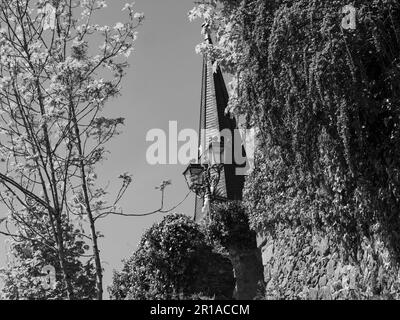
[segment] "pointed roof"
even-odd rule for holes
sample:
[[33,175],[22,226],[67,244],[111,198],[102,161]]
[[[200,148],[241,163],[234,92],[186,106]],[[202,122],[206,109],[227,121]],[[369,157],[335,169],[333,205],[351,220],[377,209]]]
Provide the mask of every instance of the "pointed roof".
[[[203,153],[204,146],[208,146],[210,140],[216,137],[221,137],[220,133],[224,130],[229,130],[234,138],[234,132],[238,127],[234,118],[225,113],[229,98],[223,75],[220,67],[214,68],[212,61],[205,55],[203,58],[202,83],[201,96],[200,119],[199,130],[200,128],[199,141],[199,146]],[[236,175],[236,166],[233,164],[225,164],[221,173],[221,177],[216,192],[219,197],[232,200],[241,200],[244,181],[244,177]],[[195,220],[201,220],[202,216],[201,210],[203,205],[204,200],[196,197],[195,216]],[[212,43],[209,33],[206,33],[205,41],[211,45]],[[202,157],[199,150],[199,158]],[[232,145],[232,155],[234,151]]]

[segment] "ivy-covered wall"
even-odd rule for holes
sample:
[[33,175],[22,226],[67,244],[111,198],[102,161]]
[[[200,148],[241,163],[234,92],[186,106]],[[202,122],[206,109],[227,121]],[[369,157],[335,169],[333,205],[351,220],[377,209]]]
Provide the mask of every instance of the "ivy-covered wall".
[[250,229],[248,215],[245,208],[241,202],[235,201],[227,201],[229,202],[215,203],[212,207],[211,220],[207,225],[207,234],[216,247],[221,246],[228,255],[232,264],[235,276],[235,288],[233,298],[240,300],[250,300],[255,298],[258,292],[260,285],[263,281],[263,274],[260,250],[257,246],[256,237],[256,233]]
[[266,287],[265,295],[266,299],[309,299],[313,300],[320,299],[324,300],[339,299],[400,299],[400,274],[398,268],[392,266],[390,262],[390,255],[383,242],[378,239],[371,241],[364,237],[358,248],[355,247],[353,252],[349,252],[327,236],[301,226],[289,228],[281,224],[273,235],[259,237],[262,254]]
[[[214,46],[199,46],[199,50],[207,53],[233,75],[231,98],[228,110],[237,116],[247,120],[248,127],[257,128],[259,133],[254,170],[247,180],[244,197],[246,204],[251,228],[266,238],[263,250],[267,284],[266,298],[399,298],[400,228],[400,2],[395,0],[336,0],[219,0],[220,6],[213,3],[200,5],[191,15],[205,18],[217,37]],[[355,8],[356,28],[343,28],[343,8],[350,4]]]

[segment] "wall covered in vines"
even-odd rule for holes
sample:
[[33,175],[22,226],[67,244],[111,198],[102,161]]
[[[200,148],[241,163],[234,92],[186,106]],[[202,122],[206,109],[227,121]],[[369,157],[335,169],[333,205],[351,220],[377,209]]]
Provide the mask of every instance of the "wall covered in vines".
[[263,268],[259,249],[256,242],[256,233],[250,229],[248,215],[242,203],[237,201],[230,201],[221,203],[213,203],[211,210],[211,218],[206,227],[206,233],[209,240],[216,248],[220,248],[227,253],[232,264],[235,276],[235,283],[234,298],[240,300],[252,300],[258,295],[260,286],[263,282]]
[[[400,209],[400,3],[394,0],[367,0],[351,1],[356,10],[356,30],[342,29],[342,8],[350,3],[345,0],[240,0],[234,1],[221,1],[199,6],[191,12],[191,17],[201,17],[207,20],[217,39],[214,46],[198,45],[199,52],[207,52],[233,76],[229,111],[238,116],[244,116],[248,126],[259,128],[259,145],[255,170],[247,181],[245,199],[250,212],[250,222],[253,229],[265,236],[264,258],[268,276],[267,297],[313,298],[399,297]],[[291,268],[306,274],[291,280],[284,268],[290,261],[298,263]],[[329,243],[329,250],[322,255],[316,249],[320,238]],[[335,281],[326,274],[328,263],[334,264],[329,273],[341,266]],[[345,278],[353,279],[350,291],[346,281],[338,285]]]

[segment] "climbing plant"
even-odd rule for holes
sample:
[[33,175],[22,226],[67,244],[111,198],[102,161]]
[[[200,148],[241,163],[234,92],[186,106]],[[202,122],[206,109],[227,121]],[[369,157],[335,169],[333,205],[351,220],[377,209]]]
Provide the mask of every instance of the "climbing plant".
[[260,128],[261,149],[258,168],[249,184],[252,194],[260,194],[259,186],[268,190],[264,197],[257,196],[253,202],[255,207],[263,205],[270,210],[262,210],[262,220],[258,214],[253,214],[253,227],[261,227],[260,223],[289,219],[342,233],[354,228],[366,234],[371,227],[381,231],[392,248],[397,248],[397,238],[393,228],[398,228],[399,176],[399,81],[400,9],[397,1],[356,1],[352,4],[357,8],[357,30],[343,30],[341,10],[347,1],[254,1],[223,1],[200,5],[191,15],[204,17],[216,32],[217,41],[214,47],[200,45],[198,50],[211,52],[228,71],[235,72],[236,87],[232,93],[229,110],[238,115],[245,115],[249,124]]
[[[247,125],[257,127],[259,131],[256,168],[247,181],[245,198],[250,208],[250,221],[253,229],[271,234],[299,226],[306,228],[311,233],[321,233],[328,236],[337,247],[344,248],[343,257],[356,263],[358,250],[366,240],[373,248],[374,261],[397,274],[400,249],[400,222],[399,218],[400,204],[400,157],[399,105],[400,67],[398,59],[400,52],[400,4],[393,0],[352,1],[356,14],[356,29],[342,28],[343,8],[349,1],[267,0],[240,0],[234,1],[212,1],[198,6],[190,14],[191,18],[202,17],[209,23],[205,26],[215,32],[215,45],[198,45],[199,52],[207,52],[233,76],[228,111],[247,120]],[[387,261],[386,249],[390,253]]]
[[255,235],[254,231],[250,230],[248,216],[246,210],[240,202],[236,201],[226,202],[213,205],[211,217],[210,221],[207,225],[207,229],[210,240],[219,244],[226,248],[234,248],[238,250],[251,248],[255,243]]

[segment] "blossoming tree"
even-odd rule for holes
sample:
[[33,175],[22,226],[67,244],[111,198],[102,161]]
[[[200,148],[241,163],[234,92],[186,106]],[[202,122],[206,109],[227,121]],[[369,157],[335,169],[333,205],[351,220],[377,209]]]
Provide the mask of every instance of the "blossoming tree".
[[[107,212],[116,210],[116,205],[131,181],[130,175],[122,175],[123,183],[115,202],[107,205],[103,199],[106,191],[95,186],[96,177],[95,166],[105,155],[105,144],[118,133],[118,127],[123,124],[124,118],[110,119],[101,115],[107,101],[119,93],[121,80],[136,38],[136,31],[144,16],[133,12],[133,5],[127,4],[123,10],[127,15],[127,20],[112,27],[95,24],[95,15],[107,5],[103,0],[3,0],[0,4],[0,176],[0,201],[9,210],[9,219],[2,223],[2,234],[13,237],[14,241],[24,241],[30,235],[35,234],[35,241],[41,241],[54,252],[67,299],[75,299],[71,272],[67,266],[68,239],[71,228],[67,228],[69,220],[75,217],[81,220],[83,231],[87,226],[90,236],[83,235],[91,242],[93,259],[96,272],[96,297],[101,300],[103,292],[101,263],[98,244],[98,233],[95,222]],[[32,215],[39,218],[44,214],[43,221],[46,225],[45,232],[29,222]]]

